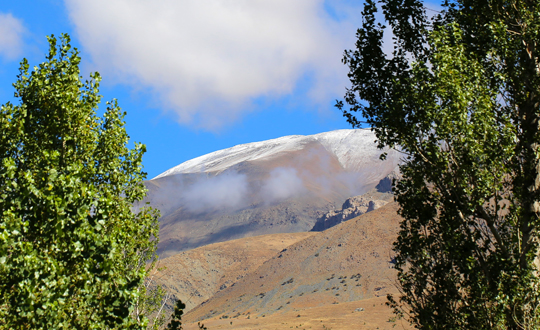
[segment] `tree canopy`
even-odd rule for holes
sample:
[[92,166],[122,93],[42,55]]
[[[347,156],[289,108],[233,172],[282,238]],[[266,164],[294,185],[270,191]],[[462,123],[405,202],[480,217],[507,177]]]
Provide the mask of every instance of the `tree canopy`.
[[[403,220],[395,247],[399,286],[402,293],[399,298],[390,297],[390,303],[397,313],[408,315],[410,321],[420,329],[510,329],[537,328],[540,312],[537,266],[540,220],[540,1],[496,0],[445,0],[437,13],[418,0],[367,0],[364,7],[362,27],[358,29],[355,49],[346,51],[343,60],[350,69],[349,77],[352,84],[344,96],[348,107],[340,100],[337,104],[352,125],[357,126],[367,123],[376,133],[380,146],[389,146],[403,152],[402,177],[394,189]],[[385,44],[385,33],[392,33],[392,45]]]
[[134,149],[128,149],[129,137],[126,132],[123,119],[125,114],[118,106],[116,100],[109,102],[102,118],[98,117],[96,111],[101,100],[98,89],[101,78],[98,73],[92,74],[90,79],[83,82],[79,71],[80,58],[77,50],[71,47],[69,36],[63,35],[59,44],[54,36],[48,38],[50,46],[46,60],[30,72],[27,60],[21,61],[20,72],[14,85],[20,104],[7,103],[1,107],[0,120],[0,329],[83,329],[146,328],[145,318],[136,319],[131,316],[147,271],[147,264],[154,259],[158,232],[157,212],[149,208],[142,208],[134,213],[132,203],[143,199],[146,192],[142,182],[145,177],[141,163],[146,146],[136,143]]

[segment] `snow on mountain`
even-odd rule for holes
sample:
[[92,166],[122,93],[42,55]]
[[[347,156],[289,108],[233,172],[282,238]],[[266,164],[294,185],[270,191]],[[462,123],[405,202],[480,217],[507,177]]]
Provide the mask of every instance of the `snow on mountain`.
[[[213,152],[187,161],[160,174],[153,179],[179,174],[209,172],[221,172],[233,166],[242,162],[272,157],[284,152],[300,150],[306,145],[312,142],[319,142],[330,152],[335,155],[345,170],[357,171],[376,162],[383,151],[377,148],[375,134],[369,129],[344,129],[307,136],[295,135],[282,137],[265,141],[244,144]],[[397,161],[398,153],[390,153],[390,157]]]

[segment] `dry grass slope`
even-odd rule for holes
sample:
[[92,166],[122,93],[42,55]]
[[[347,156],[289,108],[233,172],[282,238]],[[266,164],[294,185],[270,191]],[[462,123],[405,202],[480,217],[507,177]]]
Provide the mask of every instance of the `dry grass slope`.
[[406,326],[399,321],[388,322],[392,316],[391,311],[384,305],[386,293],[396,293],[391,248],[399,227],[396,203],[390,203],[384,207],[346,222],[322,232],[310,235],[283,249],[254,270],[238,278],[235,283],[219,291],[211,298],[188,312],[184,319],[188,329],[198,321],[202,321],[211,329],[300,329],[382,329]]
[[[167,291],[173,294],[173,300],[182,299],[186,304],[186,312],[211,297],[217,292],[226,288],[256,269],[266,261],[288,246],[315,234],[316,233],[305,233],[282,234],[273,234],[246,238],[220,243],[211,244],[191,250],[179,253],[175,255],[161,260],[158,267],[162,269],[153,276],[156,281],[165,287]],[[172,303],[169,309],[173,308]]]

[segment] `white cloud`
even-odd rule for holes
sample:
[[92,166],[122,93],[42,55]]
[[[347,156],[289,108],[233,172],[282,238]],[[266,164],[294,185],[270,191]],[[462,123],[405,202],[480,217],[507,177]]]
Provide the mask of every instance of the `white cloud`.
[[248,184],[246,175],[235,173],[225,173],[219,176],[203,179],[197,181],[186,189],[182,194],[182,198],[187,209],[193,212],[200,212],[206,210],[211,210],[232,208],[233,209],[243,206],[246,202],[246,198],[248,190]]
[[314,103],[321,102],[327,103],[342,94],[347,83],[346,69],[340,61],[344,49],[353,46],[355,28],[350,22],[335,20],[324,10],[324,0],[155,0],[65,0],[79,38],[85,50],[89,52],[97,70],[118,82],[132,84],[135,88],[150,87],[167,107],[175,111],[180,122],[211,128],[218,128],[235,120],[251,108],[255,98],[267,96],[282,96],[291,94],[303,78],[310,76],[310,82],[306,92]]
[[279,167],[270,172],[270,177],[265,181],[261,191],[263,199],[271,203],[284,200],[290,198],[296,197],[306,192],[306,189],[301,178],[298,175],[296,169]]
[[9,60],[13,60],[18,59],[22,52],[22,34],[24,33],[25,29],[21,21],[9,13],[0,13],[0,56],[2,56]]

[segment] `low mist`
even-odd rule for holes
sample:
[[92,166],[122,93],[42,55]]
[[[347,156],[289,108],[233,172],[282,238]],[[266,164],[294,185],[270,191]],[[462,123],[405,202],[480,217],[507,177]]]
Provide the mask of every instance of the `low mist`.
[[221,209],[238,208],[248,204],[247,198],[248,194],[248,183],[246,175],[232,172],[229,172],[216,176],[200,179],[180,193],[187,209],[192,212],[199,212],[210,209]]
[[159,188],[154,190],[149,199],[152,204],[162,210],[163,216],[180,208],[193,213],[237,210],[248,207],[260,205],[272,205],[280,203],[288,199],[302,197],[311,194],[322,196],[341,196],[345,198],[363,194],[375,187],[382,178],[392,171],[395,166],[392,162],[382,162],[377,159],[369,166],[352,171],[344,169],[335,157],[329,154],[327,150],[316,145],[300,157],[289,157],[280,163],[287,165],[266,169],[262,168],[255,164],[246,163],[242,166],[228,169],[222,173],[210,172],[187,173],[157,180]]
[[307,190],[302,180],[298,175],[297,170],[293,168],[278,167],[270,172],[270,177],[264,182],[260,193],[265,203],[270,204],[286,199],[296,197],[307,192]]

